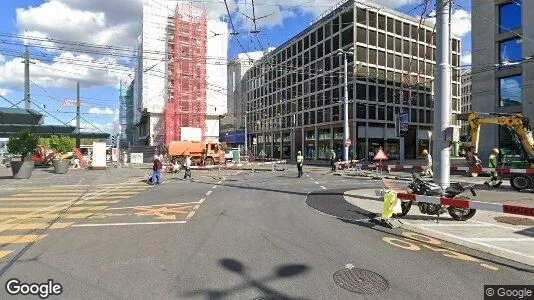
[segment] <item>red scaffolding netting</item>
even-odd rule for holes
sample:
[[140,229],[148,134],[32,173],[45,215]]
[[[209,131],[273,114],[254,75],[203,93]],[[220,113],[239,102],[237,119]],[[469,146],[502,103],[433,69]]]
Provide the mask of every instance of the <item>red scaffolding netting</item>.
[[173,35],[167,37],[169,53],[172,61],[169,65],[170,78],[169,82],[170,86],[169,100],[165,107],[164,114],[165,142],[167,146],[172,140],[181,140],[181,127],[194,127],[202,129],[202,140],[205,136],[206,126],[206,67],[207,23],[205,10],[188,4],[178,4],[176,10],[174,18],[174,26],[171,26],[172,30],[168,30],[168,35]]

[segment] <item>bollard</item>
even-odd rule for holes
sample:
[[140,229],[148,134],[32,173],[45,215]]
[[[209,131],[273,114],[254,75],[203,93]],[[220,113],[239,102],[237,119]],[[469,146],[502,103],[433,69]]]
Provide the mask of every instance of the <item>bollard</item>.
[[219,163],[218,168],[218,179],[221,179],[220,174],[221,166]]

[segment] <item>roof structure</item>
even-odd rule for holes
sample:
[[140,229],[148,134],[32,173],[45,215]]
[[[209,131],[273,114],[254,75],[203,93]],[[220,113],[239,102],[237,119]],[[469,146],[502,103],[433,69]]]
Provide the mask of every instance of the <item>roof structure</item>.
[[[42,137],[49,137],[53,135],[63,135],[71,137],[77,137],[76,127],[72,126],[54,125],[43,125],[44,121],[44,116],[36,111],[17,108],[6,108],[0,107],[0,137],[9,137],[23,130],[28,130],[33,133]],[[91,133],[83,132],[79,134],[79,138],[109,138],[110,134],[106,133]]]

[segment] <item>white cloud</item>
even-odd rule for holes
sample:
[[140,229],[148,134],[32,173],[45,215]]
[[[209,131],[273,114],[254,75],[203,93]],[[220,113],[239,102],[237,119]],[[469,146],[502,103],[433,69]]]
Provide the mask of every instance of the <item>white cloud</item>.
[[5,62],[6,59],[5,58],[1,53],[0,55],[0,62]]
[[461,62],[462,65],[471,65],[472,63],[472,56],[471,52],[464,52],[466,53],[462,53]]
[[[471,32],[471,13],[466,10],[458,9],[453,12],[451,19],[451,33],[455,36],[459,37],[463,37]],[[428,23],[435,24],[435,11],[432,11],[430,14],[432,17],[428,19]]]
[[[77,55],[69,52],[65,52],[52,59],[52,63],[48,63],[37,60],[33,60],[34,64],[30,64],[30,73],[32,81],[45,88],[51,87],[72,89],[75,85],[79,81],[83,88],[97,86],[115,86],[117,82],[127,74],[132,72],[129,68],[123,67],[116,62],[107,58],[94,59],[87,55]],[[24,66],[22,58],[15,58],[0,65],[0,84],[5,86],[14,88],[19,87],[23,84],[24,76]]]
[[0,88],[0,96],[5,96],[3,97],[7,96],[7,95],[9,92],[9,90],[2,88]]
[[106,107],[103,109],[102,109],[98,107],[91,107],[88,112],[91,114],[104,115],[112,115],[115,113],[111,108],[107,107]]

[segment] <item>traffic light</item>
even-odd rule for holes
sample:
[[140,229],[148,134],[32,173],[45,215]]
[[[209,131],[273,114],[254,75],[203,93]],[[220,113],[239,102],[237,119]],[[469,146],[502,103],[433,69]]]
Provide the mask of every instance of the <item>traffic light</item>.
[[113,134],[111,137],[111,144],[112,146],[116,146],[116,138]]

